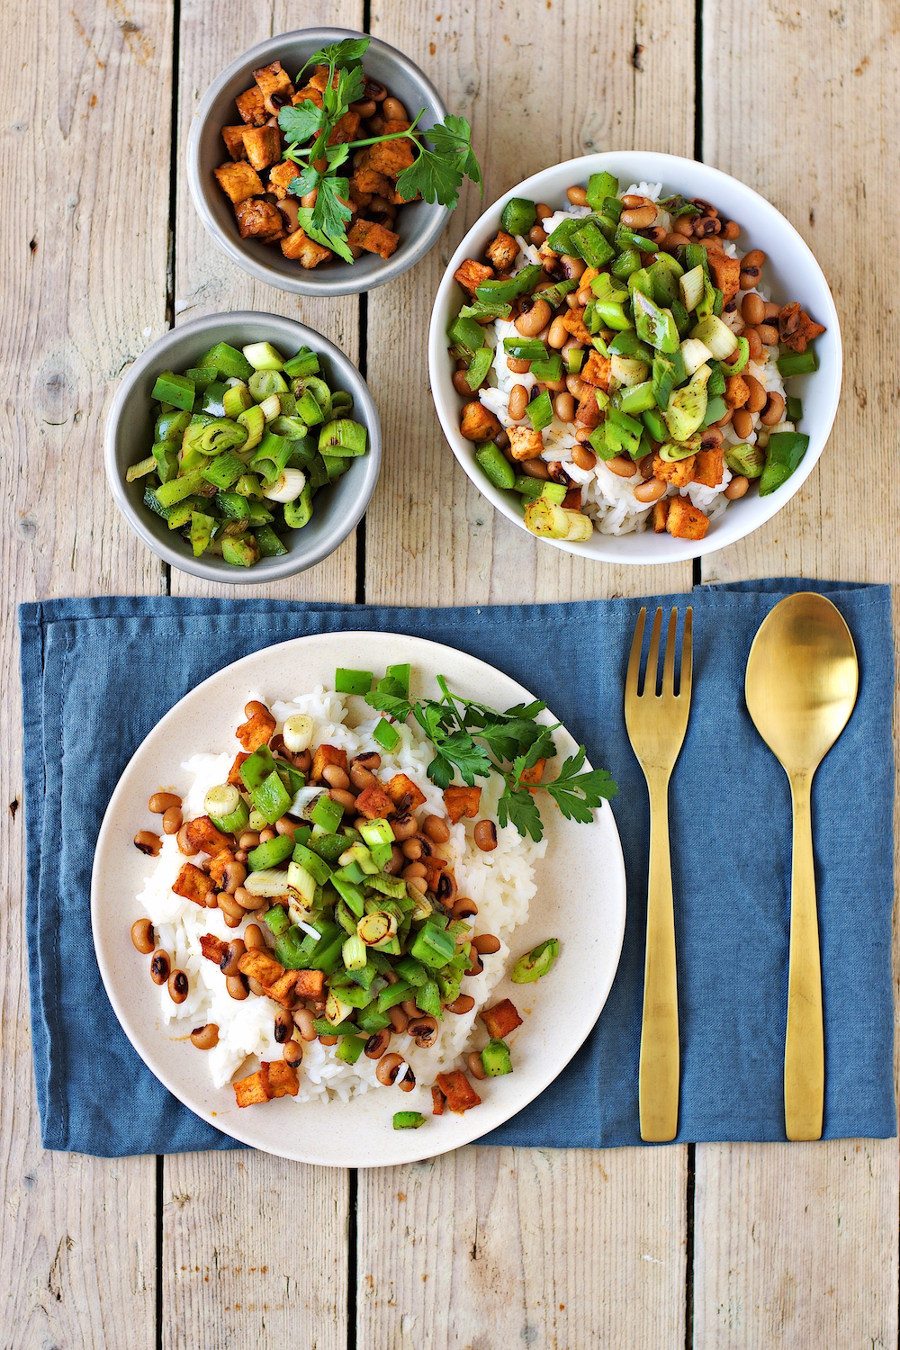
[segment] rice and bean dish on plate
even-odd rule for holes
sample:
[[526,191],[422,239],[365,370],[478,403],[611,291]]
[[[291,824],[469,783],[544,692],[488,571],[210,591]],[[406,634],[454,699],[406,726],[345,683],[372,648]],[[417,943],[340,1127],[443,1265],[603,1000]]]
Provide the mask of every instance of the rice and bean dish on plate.
[[611,173],[601,172],[569,188],[564,208],[516,197],[507,201],[484,257],[465,259],[454,274],[466,299],[447,331],[454,386],[463,399],[460,434],[475,445],[474,457],[492,485],[518,495],[528,528],[537,535],[583,543],[596,531],[617,536],[649,528],[688,540],[703,540],[715,518],[754,487],[764,496],[784,484],[802,460],[809,440],[798,428],[803,408],[786,390],[785,381],[818,368],[813,341],[824,329],[795,302],[779,304],[769,298],[763,274],[767,257],[760,249],[739,247],[740,224],[722,217],[713,203],[664,193],[662,182],[642,182],[622,188]]
[[535,870],[546,849],[539,800],[586,824],[615,786],[605,771],[586,769],[584,747],[546,774],[556,755],[554,732],[539,701],[500,712],[455,695],[441,676],[439,699],[412,699],[409,665],[396,665],[376,682],[372,672],[339,668],[332,689],[321,686],[288,702],[249,700],[236,733],[241,749],[192,755],[180,768],[184,791],[154,790],[147,807],[161,820],[161,830],[139,830],[134,844],[154,859],[138,897],[143,913],[131,929],[132,944],[148,958],[150,978],[160,987],[163,1022],[202,1051],[216,1087],[232,1085],[239,1108],[290,1095],[295,1101],[343,1100],[375,1088],[400,1088],[410,1109],[394,1112],[394,1129],[419,1128],[427,1113],[464,1112],[482,1101],[473,1083],[514,1071],[508,1037],[524,1019],[511,999],[490,1000],[505,973],[517,984],[531,983],[552,969],[560,944],[550,935],[530,952],[516,951],[515,936],[536,893]]

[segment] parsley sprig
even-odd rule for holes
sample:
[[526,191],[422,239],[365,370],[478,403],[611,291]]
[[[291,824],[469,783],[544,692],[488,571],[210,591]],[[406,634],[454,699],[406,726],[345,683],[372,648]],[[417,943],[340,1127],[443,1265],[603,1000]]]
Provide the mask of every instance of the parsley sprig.
[[529,773],[539,762],[558,756],[553,734],[561,725],[537,721],[547,705],[538,700],[501,711],[453,693],[445,677],[437,677],[441,698],[412,701],[391,678],[384,678],[365,698],[374,709],[399,722],[412,716],[435,747],[435,755],[427,769],[428,776],[442,789],[451,785],[457,774],[469,787],[496,770],[505,784],[497,805],[499,825],[514,824],[520,833],[538,841],[544,836],[544,825],[536,799],[536,789],[548,793],[565,818],[589,824],[595,807],[616,794],[616,784],[605,770],[582,771],[587,756],[584,745],[562,763],[554,780],[536,785],[530,781]]
[[283,157],[297,164],[299,174],[289,183],[289,191],[300,198],[316,190],[315,206],[299,208],[298,222],[309,236],[351,264],[355,261],[346,241],[351,212],[349,208],[350,181],[339,171],[356,149],[398,139],[410,139],[417,157],[396,179],[396,190],[407,202],[418,197],[455,208],[464,177],[483,187],[482,170],[471,146],[471,127],[466,119],[451,115],[423,133],[415,129],[425,110],[418,111],[408,130],[331,146],[327,143],[340,118],[364,95],[365,77],[361,63],[371,39],[364,37],[331,43],[313,54],[298,74],[298,81],[311,65],[327,65],[328,75],[320,108],[310,99],[280,109],[278,123],[288,145]]

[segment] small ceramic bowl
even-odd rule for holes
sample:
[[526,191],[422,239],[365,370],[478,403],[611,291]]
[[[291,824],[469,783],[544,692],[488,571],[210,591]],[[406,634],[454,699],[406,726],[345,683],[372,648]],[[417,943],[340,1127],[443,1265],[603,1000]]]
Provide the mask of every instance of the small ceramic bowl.
[[[303,29],[267,39],[238,58],[209,86],[190,127],[187,155],[188,182],[195,207],[212,238],[240,267],[260,281],[299,295],[330,296],[362,293],[384,284],[409,269],[433,247],[451,214],[446,206],[419,201],[403,207],[396,218],[401,244],[389,259],[366,253],[352,265],[337,260],[308,271],[283,256],[279,247],[240,237],[232,205],[213,176],[214,169],[229,160],[221,135],[223,126],[236,123],[235,97],[253,84],[253,71],[278,59],[293,80],[310,55],[326,44],[367,35],[350,30],[323,27]],[[446,110],[436,90],[413,61],[388,44],[373,37],[363,61],[364,70],[404,104],[412,117],[421,109],[425,110],[419,125],[423,131],[446,118]]]
[[460,435],[460,399],[452,385],[454,366],[447,352],[446,330],[466,298],[453,275],[465,258],[479,258],[499,228],[501,211],[511,197],[522,197],[564,210],[568,186],[585,184],[591,174],[608,170],[621,184],[662,182],[664,192],[707,200],[743,227],[736,246],[743,251],[758,247],[768,255],[762,285],[775,301],[798,300],[826,330],[816,341],[819,370],[789,382],[788,392],[803,399],[803,415],[798,429],[810,437],[805,457],[790,478],[772,494],[762,497],[754,490],[731,504],[713,522],[704,540],[694,542],[647,530],[619,535],[595,533],[584,543],[544,540],[555,547],[600,561],[631,564],[672,564],[708,554],[745,537],[776,514],[797,493],[811,473],[828,439],[840,397],[842,350],[838,316],[828,284],[812,252],[796,230],[768,201],[733,177],[705,164],[662,153],[622,151],[592,154],[548,168],[510,189],[475,222],[453,254],[436,294],[429,334],[429,369],[432,394],[445,436],[464,471],[499,511],[523,530],[525,525],[514,495],[497,489],[483,475],[474,459],[474,446]]
[[[108,415],[105,433],[105,466],[112,493],[127,522],[157,556],[173,566],[208,581],[236,584],[262,583],[294,575],[323,560],[339,546],[362,518],[377,482],[381,459],[380,420],[365,381],[350,360],[321,334],[294,320],[265,313],[243,311],[202,317],[167,332],[134,362],[118,389]],[[234,567],[218,557],[194,557],[188,544],[143,504],[143,482],[126,483],[126,469],[148,455],[153,438],[152,391],[157,375],[170,369],[179,372],[194,366],[202,353],[220,340],[239,348],[255,341],[269,341],[287,357],[305,345],[318,355],[323,375],[333,389],[346,389],[354,398],[352,417],[368,428],[368,453],[355,459],[347,472],[333,485],[316,493],[312,518],[303,529],[284,532],[283,541],[289,551],[284,556],[264,558],[249,568]]]

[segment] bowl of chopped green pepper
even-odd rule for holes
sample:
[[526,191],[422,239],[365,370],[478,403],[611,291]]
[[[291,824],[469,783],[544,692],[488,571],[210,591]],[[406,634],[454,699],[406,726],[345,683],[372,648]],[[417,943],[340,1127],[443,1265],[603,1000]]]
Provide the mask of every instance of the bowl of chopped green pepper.
[[206,580],[238,583],[275,580],[295,574],[321,561],[338,547],[361,519],[374,489],[380,467],[381,443],[378,414],[362,376],[342,352],[317,332],[293,320],[264,313],[242,312],[202,317],[167,333],[138,358],[119,387],[108,417],[105,440],[106,472],[116,503],[136,533],[165,562]]
[[481,172],[470,142],[470,126],[464,118],[448,115],[437,91],[419,68],[400,51],[367,34],[339,28],[309,28],[268,38],[237,58],[213,82],[197,109],[188,138],[187,171],[192,200],[210,236],[239,266],[261,281],[301,295],[355,295],[388,282],[412,266],[435,244],[456,204],[463,179],[481,182]]

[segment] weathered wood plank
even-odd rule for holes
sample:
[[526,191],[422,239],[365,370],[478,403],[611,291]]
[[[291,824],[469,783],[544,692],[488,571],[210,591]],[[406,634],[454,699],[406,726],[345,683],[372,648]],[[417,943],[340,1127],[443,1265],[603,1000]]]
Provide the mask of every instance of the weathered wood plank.
[[[831,282],[841,317],[845,360],[843,401],[831,440],[809,482],[779,516],[744,542],[705,561],[706,581],[770,575],[799,575],[869,580],[900,579],[896,534],[883,526],[898,495],[883,467],[892,447],[882,411],[895,401],[895,382],[883,359],[881,335],[889,303],[885,286],[900,245],[892,181],[884,169],[898,140],[896,14],[891,3],[822,7],[808,0],[790,7],[771,1],[757,14],[730,0],[707,0],[704,10],[704,153],[707,160],[749,182],[776,204],[809,241]],[[896,1141],[845,1141],[813,1146],[743,1147],[705,1146],[696,1150],[695,1343],[707,1347],[887,1346],[897,1343],[898,1189]]]
[[[476,1148],[417,1167],[359,1174],[358,1343],[375,1348],[420,1344],[424,1335],[434,1347],[530,1344],[559,1347],[615,1342],[627,1324],[631,1345],[681,1344],[685,1333],[686,1149],[598,1153]],[[648,145],[687,154],[692,144],[693,12],[676,0],[647,9],[623,0],[599,9],[572,1],[541,10],[520,3],[474,10],[463,2],[443,5],[427,16],[387,2],[373,5],[372,30],[417,59],[442,92],[449,108],[470,118],[487,179],[485,203],[539,168],[593,149]],[[368,369],[392,447],[367,528],[367,598],[376,603],[446,604],[566,599],[691,587],[691,570],[602,568],[539,545],[499,517],[464,478],[442,436],[428,395],[425,340],[432,296],[455,243],[483,207],[471,188],[438,247],[408,276],[370,297]]]
[[[5,751],[0,768],[0,795],[7,824],[7,844],[0,859],[0,940],[7,955],[0,970],[3,1055],[0,1097],[0,1187],[4,1197],[0,1265],[5,1325],[0,1340],[9,1345],[108,1346],[127,1323],[136,1350],[154,1345],[155,1251],[155,1164],[152,1157],[111,1161],[42,1152],[33,1089],[21,900],[24,884],[21,742],[15,602],[53,595],[159,590],[163,571],[120,519],[105,485],[99,454],[104,408],[120,373],[148,337],[164,330],[171,37],[170,7],[162,0],[104,4],[78,0],[64,12],[52,3],[8,10],[1,58],[7,110],[0,139],[7,198],[1,220],[3,271],[0,359],[4,390],[0,477],[5,519],[0,541],[4,585],[0,659],[9,679],[0,714]],[[135,201],[144,202],[140,222],[129,229]],[[140,106],[147,124],[126,115]]]
[[[166,1346],[236,1346],[252,1343],[271,1346],[295,1339],[301,1324],[303,1341],[324,1350],[336,1350],[346,1344],[349,1180],[346,1172],[306,1168],[260,1154],[188,1155],[166,1159],[163,1220],[163,1339]],[[180,169],[175,248],[175,323],[204,312],[252,308],[296,317],[324,333],[352,358],[358,360],[359,302],[352,298],[318,301],[292,296],[251,280],[218,250],[197,219]],[[194,0],[182,5],[179,114],[179,167],[184,161],[184,147],[192,113],[211,80],[229,61],[266,36],[304,25],[339,22],[349,28],[362,22],[362,0],[345,5],[338,21],[331,6],[319,2],[305,5],[302,17],[284,0],[262,9],[250,0],[227,4]],[[355,535],[334,556],[301,576],[267,586],[228,587],[232,594],[316,600],[352,601],[355,591]],[[315,1259],[298,1266],[290,1235],[315,1234]],[[174,594],[208,594],[210,586],[173,571],[172,590]]]

